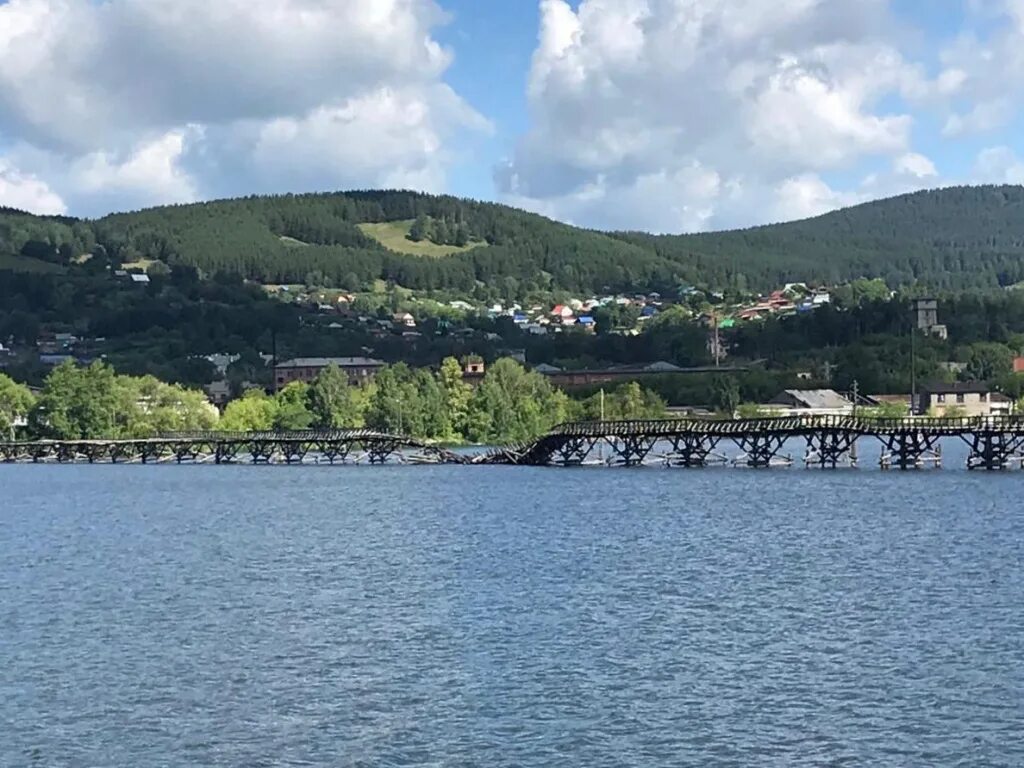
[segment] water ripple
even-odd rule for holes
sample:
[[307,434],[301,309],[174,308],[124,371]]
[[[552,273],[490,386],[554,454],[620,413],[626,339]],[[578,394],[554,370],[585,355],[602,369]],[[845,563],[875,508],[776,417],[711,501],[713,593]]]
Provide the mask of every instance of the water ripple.
[[0,766],[508,766],[797,765],[1024,766],[1024,534],[1021,474],[984,476],[952,471],[904,476],[879,473],[546,471],[502,468],[309,469],[0,466]]

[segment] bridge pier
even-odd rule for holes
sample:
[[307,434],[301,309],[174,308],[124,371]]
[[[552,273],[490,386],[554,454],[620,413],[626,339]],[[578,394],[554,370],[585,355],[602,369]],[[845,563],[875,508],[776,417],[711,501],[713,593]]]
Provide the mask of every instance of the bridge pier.
[[301,442],[288,442],[282,443],[281,448],[286,463],[290,465],[303,463],[307,454],[310,449],[310,444]]
[[147,464],[154,460],[159,460],[165,449],[164,443],[147,443],[142,445],[140,454],[142,463]]
[[235,463],[242,447],[241,443],[233,442],[217,442],[215,445],[214,456],[215,464],[219,465]]
[[721,438],[708,435],[694,434],[689,434],[671,438],[672,452],[666,459],[669,466],[689,468],[702,468],[708,466],[710,457],[720,443]]
[[733,440],[744,454],[737,462],[745,460],[745,465],[751,468],[770,468],[773,462],[778,456],[789,435],[765,432],[736,435]]
[[617,463],[623,466],[630,467],[639,466],[643,464],[647,457],[653,449],[658,439],[644,436],[627,436],[607,441],[618,458],[612,460],[608,463]]
[[596,446],[599,439],[584,437],[570,437],[555,448],[551,458],[557,455],[556,463],[562,467],[580,466],[585,463]]
[[351,451],[351,444],[347,441],[327,440],[325,441],[319,441],[316,445],[316,449],[320,454],[327,459],[329,464],[333,465],[338,462],[345,463]]
[[273,441],[259,440],[255,440],[248,446],[248,451],[252,459],[252,464],[269,464],[271,461],[277,449],[277,445]]
[[193,443],[175,443],[172,447],[174,457],[176,464],[190,463],[195,462],[201,454],[201,447]]
[[895,468],[903,471],[922,468],[930,462],[937,468],[941,467],[941,448],[939,444],[940,436],[936,434],[929,434],[918,431],[909,431],[879,436],[886,449],[880,460],[881,468],[885,470]]
[[847,461],[852,468],[857,466],[856,450],[857,434],[849,431],[833,430],[811,432],[807,437],[808,446],[804,461],[807,467],[817,466],[823,469],[828,468],[835,469]]
[[397,443],[393,441],[381,441],[365,446],[367,454],[372,465],[385,464],[391,457],[399,447]]
[[134,449],[134,445],[116,444],[112,444],[109,449],[108,455],[111,463],[116,464],[125,463],[131,460]]
[[994,471],[1008,469],[1015,458],[1020,460],[1020,452],[1024,439],[1024,434],[990,431],[985,431],[962,437],[971,449],[968,459],[968,469],[977,470]]

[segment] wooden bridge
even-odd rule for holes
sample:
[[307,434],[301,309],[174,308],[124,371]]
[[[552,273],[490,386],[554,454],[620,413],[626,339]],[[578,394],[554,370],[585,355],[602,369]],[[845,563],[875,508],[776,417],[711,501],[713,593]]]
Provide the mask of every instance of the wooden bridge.
[[920,419],[881,420],[872,418],[795,416],[757,419],[692,419],[574,423],[561,426],[536,441],[502,448],[476,456],[455,453],[425,441],[368,430],[282,432],[169,434],[145,439],[0,442],[0,462],[12,463],[271,464],[379,464],[392,463],[542,466],[604,465],[634,467],[648,465],[695,468],[718,464],[765,468],[796,463],[784,451],[802,442],[806,449],[801,460],[807,467],[830,468],[858,465],[858,443],[867,438],[881,442],[881,467],[905,470],[942,465],[941,440],[953,437],[968,445],[968,468],[990,470],[1024,468],[1024,417],[995,417],[971,419]]
[[[969,446],[968,468],[994,470],[1024,466],[1024,417],[992,417],[972,419],[934,419],[912,418],[893,420],[837,416],[817,417],[795,416],[791,417],[731,420],[699,419],[579,423],[563,425],[535,442],[507,447],[475,459],[475,463],[538,466],[578,466],[592,464],[635,466],[654,464],[675,467],[705,467],[716,463],[762,468],[794,463],[782,450],[798,439],[807,446],[802,461],[808,467],[833,468],[858,465],[857,442],[866,438],[881,441],[881,467],[903,470],[941,465],[941,439],[958,437]],[[731,457],[721,449],[731,443],[740,455]]]
[[0,443],[0,461],[10,463],[136,463],[291,464],[314,463],[339,464],[353,463],[382,464],[390,462],[417,463],[468,463],[468,459],[436,446],[416,439],[366,430],[229,433],[221,432],[169,434],[147,439],[43,441]]

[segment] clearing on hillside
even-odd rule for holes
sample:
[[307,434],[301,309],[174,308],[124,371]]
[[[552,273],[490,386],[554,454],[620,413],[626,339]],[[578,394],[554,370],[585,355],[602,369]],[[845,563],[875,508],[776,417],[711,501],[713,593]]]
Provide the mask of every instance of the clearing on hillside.
[[138,269],[148,273],[149,268],[156,262],[152,259],[141,258],[134,261],[121,263],[121,269],[128,270]]
[[392,222],[359,224],[358,226],[364,234],[375,239],[388,249],[394,252],[420,256],[435,257],[441,257],[464,252],[480,247],[486,247],[486,243],[482,241],[474,241],[463,247],[459,247],[452,245],[438,245],[429,241],[415,242],[407,238],[414,220],[405,220]]

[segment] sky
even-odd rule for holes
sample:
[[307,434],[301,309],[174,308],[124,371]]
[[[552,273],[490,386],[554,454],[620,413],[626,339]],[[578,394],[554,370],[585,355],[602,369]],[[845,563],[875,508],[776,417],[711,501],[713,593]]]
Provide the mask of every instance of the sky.
[[725,229],[808,217],[856,203],[920,189],[962,184],[1024,182],[1024,0],[397,0],[0,0],[0,204],[40,213],[97,216],[114,211],[240,195],[373,188],[406,188],[503,202],[588,228],[678,232]]

